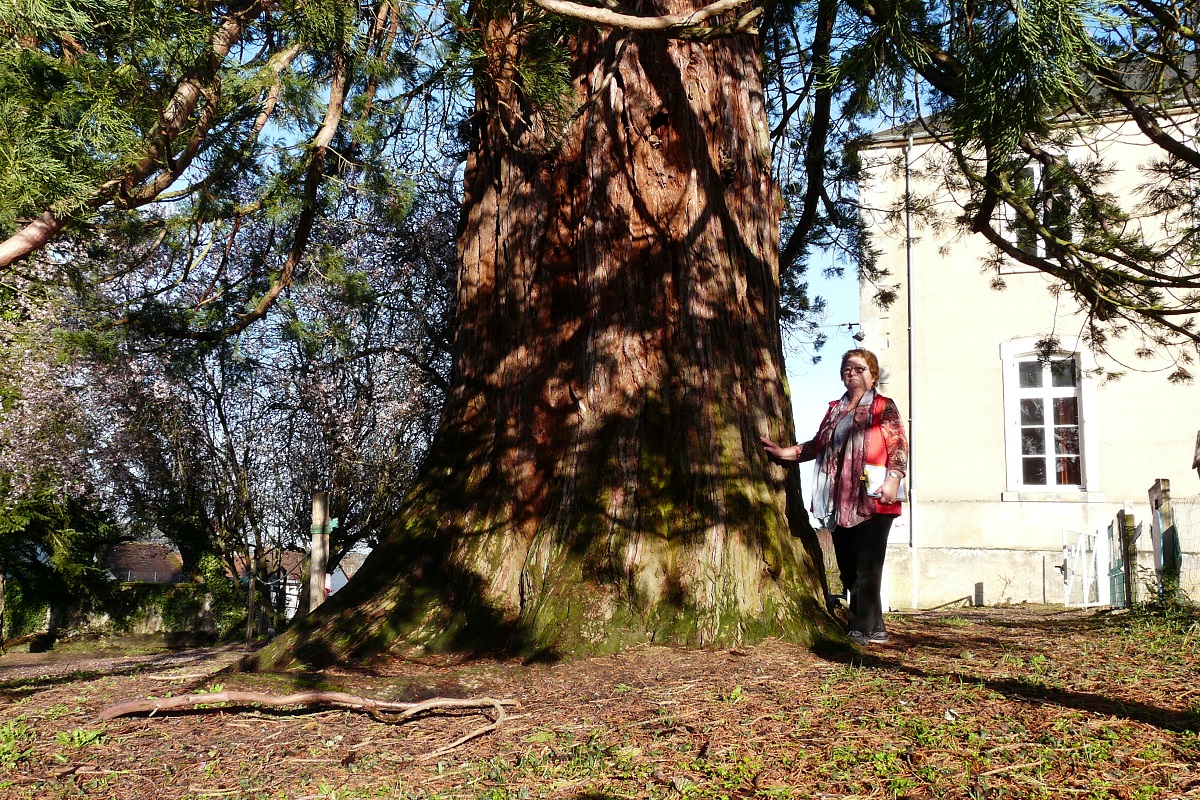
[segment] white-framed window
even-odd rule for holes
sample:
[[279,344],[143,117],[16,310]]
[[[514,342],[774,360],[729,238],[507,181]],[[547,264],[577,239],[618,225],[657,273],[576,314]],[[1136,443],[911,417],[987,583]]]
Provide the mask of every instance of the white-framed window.
[[[1070,240],[1072,236],[1070,224],[1071,200],[1069,189],[1038,161],[1031,160],[1013,174],[1012,185],[1018,193],[1027,198],[1040,223],[1060,239]],[[1000,227],[1007,239],[1019,250],[1035,257],[1045,257],[1047,253],[1046,242],[1041,236],[1020,222],[1016,211],[1006,203],[1001,203],[999,207]],[[1001,270],[1006,273],[1028,271],[1032,268],[1018,262],[1014,262]]]
[[1077,342],[1060,343],[1064,348],[1046,359],[1036,351],[1037,339],[1025,338],[1001,344],[1003,376],[1007,486],[1004,499],[1027,500],[1099,500],[1098,446],[1093,393],[1085,372],[1094,367],[1092,355]]
[[1074,355],[1060,355],[1043,362],[1039,359],[1020,360],[1017,364],[1018,382],[1018,411],[1021,442],[1021,485],[1028,486],[1083,487],[1080,423],[1079,370]]

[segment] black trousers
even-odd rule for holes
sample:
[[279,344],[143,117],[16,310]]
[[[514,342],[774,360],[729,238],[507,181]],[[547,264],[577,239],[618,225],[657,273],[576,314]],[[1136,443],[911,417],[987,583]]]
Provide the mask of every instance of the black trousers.
[[849,628],[867,634],[885,630],[880,590],[888,537],[894,516],[878,514],[851,528],[836,527],[832,533],[832,539],[843,586],[851,593],[849,613]]

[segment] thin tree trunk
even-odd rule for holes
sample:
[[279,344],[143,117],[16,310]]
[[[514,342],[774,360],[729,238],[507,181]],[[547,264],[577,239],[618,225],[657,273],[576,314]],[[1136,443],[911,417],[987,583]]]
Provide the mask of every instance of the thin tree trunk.
[[[262,660],[268,664],[298,656],[312,663],[400,643],[439,648],[498,647],[528,654],[602,652],[645,641],[703,645],[734,644],[777,635],[809,643],[828,623],[815,566],[800,537],[816,538],[799,508],[798,481],[789,501],[782,469],[765,462],[757,437],[793,440],[777,313],[779,196],[773,182],[755,39],[747,34],[705,45],[623,33],[590,33],[572,43],[577,115],[558,131],[520,91],[521,30],[508,19],[483,20],[488,80],[479,84],[461,230],[456,378],[433,448],[401,521],[348,587]],[[659,11],[686,11],[676,3]]]
[[247,600],[246,643],[251,644],[254,637],[256,612],[256,600],[255,583],[256,577],[255,560],[247,550],[246,564],[248,577]]

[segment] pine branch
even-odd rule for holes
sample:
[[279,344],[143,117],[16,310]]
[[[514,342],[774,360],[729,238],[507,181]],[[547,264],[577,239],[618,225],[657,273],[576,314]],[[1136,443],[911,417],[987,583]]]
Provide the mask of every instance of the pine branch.
[[271,56],[264,69],[272,75],[273,79],[269,88],[261,109],[252,127],[250,138],[250,142],[256,142],[271,116],[277,104],[282,85],[281,77],[293,61],[303,50],[303,42],[297,42]]
[[[1151,0],[1133,0],[1136,4],[1152,15],[1157,21],[1172,32],[1193,42],[1200,42],[1200,34],[1196,29],[1182,24],[1178,14],[1171,14],[1162,5]],[[1120,7],[1131,17],[1135,16],[1135,12],[1125,3],[1120,3]]]
[[825,152],[831,125],[834,86],[831,58],[831,42],[837,18],[838,0],[820,0],[817,10],[816,29],[812,48],[813,74],[816,85],[810,130],[805,155],[806,188],[800,217],[780,255],[780,273],[788,271],[803,253],[817,216],[818,204],[825,192]]
[[1193,167],[1200,168],[1200,151],[1187,146],[1177,139],[1164,131],[1149,108],[1136,97],[1137,93],[1127,87],[1113,69],[1103,64],[1097,63],[1088,65],[1101,86],[1129,113],[1140,129],[1152,142],[1165,151]]
[[278,275],[251,311],[243,315],[234,322],[220,329],[200,331],[193,330],[171,331],[175,335],[198,341],[216,341],[239,333],[267,314],[285,288],[291,285],[292,278],[305,253],[316,217],[318,204],[318,194],[330,145],[341,121],[349,82],[347,59],[340,53],[335,60],[335,67],[329,91],[329,99],[323,123],[310,143],[311,153],[305,179],[303,207],[295,225],[295,231],[288,257]]
[[[108,179],[83,205],[86,210],[96,210],[117,196],[130,197],[135,187],[156,171],[183,130],[202,97],[215,95],[217,76],[221,64],[241,37],[246,23],[270,4],[271,0],[254,0],[249,5],[228,16],[214,34],[211,41],[211,51],[200,68],[194,71],[177,86],[162,112],[159,122],[147,136],[148,146],[139,159],[130,165],[123,165],[110,172]],[[48,209],[40,216],[0,244],[0,269],[24,258],[44,246],[61,232],[72,219]],[[196,131],[203,141],[204,132]],[[189,163],[194,154],[190,156],[184,155]]]

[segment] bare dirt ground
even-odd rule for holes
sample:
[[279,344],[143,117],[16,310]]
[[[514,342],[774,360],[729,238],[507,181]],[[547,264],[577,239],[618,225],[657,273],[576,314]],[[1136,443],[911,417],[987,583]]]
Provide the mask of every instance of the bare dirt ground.
[[[1200,626],[1195,617],[1167,619],[1047,608],[1015,607],[901,615],[890,618],[891,642],[865,651],[818,654],[776,640],[740,650],[634,649],[616,656],[545,664],[487,660],[420,662],[394,660],[316,674],[250,675],[230,670],[244,651],[236,647],[129,654],[119,641],[45,654],[10,653],[0,658],[0,798],[492,798],[704,798],[771,797],[987,798],[998,797],[1200,798]],[[210,708],[99,720],[99,713],[116,703],[202,691],[262,691],[280,694],[312,689],[338,691],[389,701],[411,701],[437,696],[506,698],[520,702],[495,729],[437,756],[436,751],[492,721],[478,712],[440,711],[400,724],[353,709]]]

